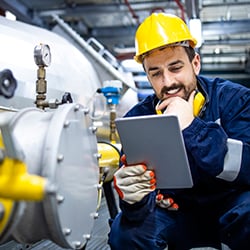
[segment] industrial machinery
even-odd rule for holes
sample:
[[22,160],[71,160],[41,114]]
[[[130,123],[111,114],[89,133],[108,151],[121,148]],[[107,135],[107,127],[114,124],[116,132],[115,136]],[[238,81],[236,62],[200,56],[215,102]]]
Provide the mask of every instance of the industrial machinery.
[[[116,146],[116,140],[114,126],[114,120],[117,114],[118,98],[123,103],[133,104],[130,99],[124,101],[126,94],[122,93],[124,82],[119,82],[119,88],[112,81],[112,73],[109,79],[97,72],[86,56],[79,51],[73,44],[55,33],[33,26],[0,18],[0,128],[1,132],[0,141],[0,245],[11,238],[18,242],[27,243],[33,243],[44,239],[48,239],[65,248],[82,249],[90,238],[94,221],[98,216],[98,208],[101,195],[102,185],[106,180],[110,181],[119,163],[119,150]],[[107,105],[107,112],[102,114]],[[101,133],[97,134],[100,127]],[[102,85],[105,79],[106,85]]]

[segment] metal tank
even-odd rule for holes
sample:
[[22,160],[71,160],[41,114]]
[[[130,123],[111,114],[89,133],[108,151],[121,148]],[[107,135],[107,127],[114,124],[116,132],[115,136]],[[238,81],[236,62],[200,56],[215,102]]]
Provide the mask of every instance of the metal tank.
[[64,92],[70,92],[74,102],[79,103],[86,106],[96,91],[96,90],[102,86],[102,83],[93,67],[84,55],[69,42],[65,39],[58,35],[49,31],[30,25],[15,21],[10,21],[3,17],[0,17],[0,71],[7,69],[11,70],[18,82],[14,97],[8,100],[0,95],[0,105],[5,108],[17,109],[34,106],[34,100],[36,91],[37,67],[34,61],[34,50],[35,46],[41,43],[49,45],[52,55],[51,64],[46,71],[46,78],[48,83],[47,98],[52,99],[56,98],[60,101]]
[[[50,239],[62,247],[76,249],[82,249],[90,238],[94,221],[98,215],[98,198],[100,198],[100,184],[104,179],[103,169],[112,166],[112,175],[107,177],[111,181],[114,170],[118,165],[119,151],[110,154],[106,151],[114,152],[113,145],[107,150],[108,144],[102,145],[98,149],[98,140],[107,139],[106,135],[110,133],[110,117],[115,120],[117,103],[108,105],[106,86],[102,83],[104,79],[100,72],[96,72],[93,66],[84,54],[71,43],[59,35],[46,30],[16,21],[11,21],[0,16],[0,127],[1,131],[0,140],[0,244],[5,242],[11,237],[21,243],[33,243],[43,239]],[[36,46],[43,46],[41,58],[36,59]],[[122,102],[133,106],[130,97],[127,102],[121,99],[127,95],[123,92],[118,94]],[[43,51],[47,44],[51,55],[51,62],[47,60],[48,51]],[[98,135],[98,123],[102,132]],[[112,91],[118,89],[111,84]],[[102,162],[102,153],[106,156]]]
[[[48,83],[47,90],[47,99],[56,99],[61,100],[64,93],[69,91],[74,102],[79,103],[90,108],[90,113],[98,128],[97,135],[98,139],[109,139],[109,109],[106,105],[106,100],[104,96],[97,93],[97,90],[103,87],[104,82],[115,80],[119,80],[122,84],[122,89],[120,97],[119,104],[116,108],[117,116],[121,116],[138,101],[137,96],[137,89],[134,82],[132,73],[127,71],[113,63],[114,59],[94,38],[90,38],[89,41],[85,41],[57,16],[54,17],[56,24],[53,32],[17,21],[12,21],[0,16],[0,71],[7,69],[11,70],[18,82],[14,97],[7,100],[0,95],[0,109],[18,109],[26,107],[34,106],[34,101],[36,89],[35,83],[37,78],[36,67],[34,63],[33,54],[34,47],[39,43],[48,44],[52,53],[51,64],[46,71],[46,78]],[[109,61],[104,60],[108,57]],[[108,62],[112,60],[112,63]]]
[[[10,193],[9,197],[7,195],[9,190],[6,186],[5,195],[6,198],[12,198],[15,200],[15,209],[10,217],[10,224],[5,226],[7,227],[6,235],[10,235],[19,242],[28,243],[33,243],[43,239],[49,239],[66,248],[79,248],[84,246],[90,237],[97,211],[97,194],[99,177],[97,157],[98,157],[97,144],[95,134],[95,128],[93,128],[86,109],[81,104],[69,104],[61,105],[55,112],[45,112],[36,108],[25,108],[18,112],[12,114],[11,118],[7,117],[5,113],[0,114],[0,119],[5,121],[9,130],[6,138],[4,127],[6,124],[0,123],[3,135],[5,147],[6,157],[24,162],[27,167],[27,174],[42,176],[46,182],[44,189],[44,195],[40,201],[37,201],[35,196],[26,197],[30,188],[35,188],[35,183],[33,187],[24,182],[18,185],[20,188],[16,190],[15,194]],[[9,188],[17,183],[19,178],[21,183],[23,177],[17,178],[18,174],[13,174]],[[15,145],[15,150],[23,155],[22,158],[10,152],[10,144]],[[17,162],[13,168],[19,173],[20,171],[20,166]],[[34,183],[37,179],[32,178],[30,183]],[[24,194],[19,189],[26,189]],[[8,142],[12,139],[12,143]]]

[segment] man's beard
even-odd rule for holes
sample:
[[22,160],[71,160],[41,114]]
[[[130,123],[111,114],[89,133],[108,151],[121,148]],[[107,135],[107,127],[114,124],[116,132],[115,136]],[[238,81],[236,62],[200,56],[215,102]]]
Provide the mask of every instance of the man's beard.
[[168,92],[175,89],[179,89],[178,93],[179,92],[182,91],[182,96],[179,96],[182,98],[187,101],[188,100],[191,93],[192,93],[193,89],[191,90],[186,89],[184,85],[180,83],[176,84],[173,84],[173,85],[169,87],[165,86],[161,89],[160,96],[158,98],[162,100],[162,99],[166,99],[163,97],[166,95],[171,95],[169,94],[168,93]]

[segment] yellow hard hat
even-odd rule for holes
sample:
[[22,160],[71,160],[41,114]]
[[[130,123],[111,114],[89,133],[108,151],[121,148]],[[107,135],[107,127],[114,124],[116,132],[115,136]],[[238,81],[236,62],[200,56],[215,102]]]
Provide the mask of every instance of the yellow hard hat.
[[183,42],[189,42],[189,46],[194,48],[197,43],[196,39],[192,36],[187,26],[183,20],[175,15],[163,13],[153,13],[143,21],[143,22],[139,27],[136,32],[135,41],[136,54],[134,58],[137,62],[142,63],[142,55],[152,50],[163,46],[170,45],[178,43]]

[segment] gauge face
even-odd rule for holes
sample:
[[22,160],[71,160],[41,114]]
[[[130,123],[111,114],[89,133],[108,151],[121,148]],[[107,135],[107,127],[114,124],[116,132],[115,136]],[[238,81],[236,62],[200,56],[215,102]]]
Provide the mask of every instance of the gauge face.
[[39,66],[49,66],[51,62],[51,54],[49,46],[45,44],[39,44],[41,45],[37,45],[34,50],[34,55],[35,63]]

